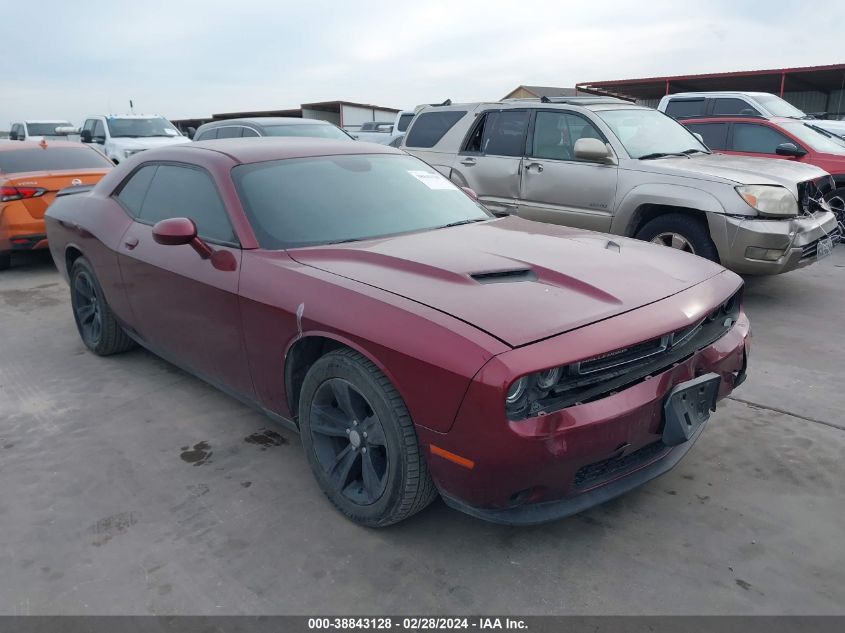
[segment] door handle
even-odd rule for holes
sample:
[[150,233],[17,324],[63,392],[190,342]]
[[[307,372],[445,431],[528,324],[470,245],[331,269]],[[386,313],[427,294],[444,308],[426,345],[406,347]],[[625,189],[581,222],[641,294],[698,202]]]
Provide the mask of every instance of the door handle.
[[537,168],[538,173],[542,172],[544,168],[542,164],[536,162],[532,162],[525,165],[525,170],[529,170],[533,167]]
[[139,241],[137,237],[131,236],[124,241],[125,246],[130,250],[134,249],[137,245],[138,245]]
[[473,158],[465,158],[460,161],[460,163],[466,166],[472,166],[476,164],[476,160]]

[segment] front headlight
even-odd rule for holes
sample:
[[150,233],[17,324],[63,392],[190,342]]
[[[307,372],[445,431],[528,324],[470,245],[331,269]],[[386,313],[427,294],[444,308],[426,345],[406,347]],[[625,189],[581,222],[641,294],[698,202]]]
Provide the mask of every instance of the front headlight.
[[747,204],[763,215],[782,217],[795,217],[798,212],[798,204],[794,195],[784,187],[768,185],[747,185],[735,187],[737,192]]

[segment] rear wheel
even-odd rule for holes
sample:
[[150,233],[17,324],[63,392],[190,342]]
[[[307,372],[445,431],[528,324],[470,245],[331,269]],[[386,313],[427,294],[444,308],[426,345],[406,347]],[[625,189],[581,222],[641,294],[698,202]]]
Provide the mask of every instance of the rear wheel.
[[70,280],[72,307],[77,327],[83,341],[90,350],[99,355],[104,356],[126,351],[135,344],[125,333],[106,302],[102,289],[90,264],[85,258],[79,257],[71,267]]
[[680,213],[669,213],[657,217],[646,223],[636,234],[636,238],[687,252],[717,262],[719,261],[718,252],[710,236],[706,222],[699,218],[691,215]]
[[5,270],[11,267],[11,254],[7,253],[0,253],[0,270]]
[[340,511],[353,521],[371,527],[381,527],[403,520],[426,507],[436,497],[437,492],[424,460],[410,416],[401,397],[383,373],[365,357],[349,348],[333,351],[319,359],[307,373],[301,391],[299,410],[302,439],[307,458],[317,481],[325,494]]

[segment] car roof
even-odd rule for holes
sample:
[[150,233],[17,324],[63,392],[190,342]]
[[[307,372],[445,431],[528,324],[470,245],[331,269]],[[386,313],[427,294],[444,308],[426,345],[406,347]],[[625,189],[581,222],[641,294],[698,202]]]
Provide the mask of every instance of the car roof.
[[24,149],[34,149],[39,148],[45,150],[57,147],[85,149],[91,151],[97,151],[87,145],[79,142],[56,140],[54,141],[18,141],[0,144],[0,151],[12,151]]
[[145,151],[145,157],[152,156],[152,152],[165,153],[169,156],[186,153],[186,158],[192,152],[199,150],[208,150],[218,152],[241,164],[296,158],[337,155],[372,154],[392,154],[405,155],[403,151],[381,144],[330,139],[303,137],[250,137],[244,138],[218,139],[170,146],[166,148]]
[[38,119],[40,120],[27,119],[21,122],[27,124],[48,124],[69,123],[69,121],[65,119],[58,120],[44,120]]
[[200,127],[215,127],[238,124],[251,124],[260,126],[265,125],[293,125],[310,124],[333,125],[329,122],[318,119],[307,119],[296,117],[245,117],[247,118],[225,119],[207,122]]

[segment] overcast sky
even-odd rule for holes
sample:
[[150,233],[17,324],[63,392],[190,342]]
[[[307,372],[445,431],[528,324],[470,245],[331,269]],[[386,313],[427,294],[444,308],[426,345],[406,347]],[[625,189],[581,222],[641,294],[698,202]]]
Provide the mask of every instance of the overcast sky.
[[23,118],[66,118],[79,125],[87,114],[126,113],[130,97],[137,112],[158,113],[171,118],[199,117],[227,111],[296,107],[303,102],[340,99],[403,108],[426,102],[499,99],[519,84],[572,87],[576,82],[663,75],[845,63],[842,3],[830,0],[808,2],[720,0],[708,2],[661,1],[599,2],[464,0],[404,2],[250,0],[241,2],[140,0],[133,2],[86,0],[80,3],[0,0],[0,11],[6,25],[0,37],[0,130]]

